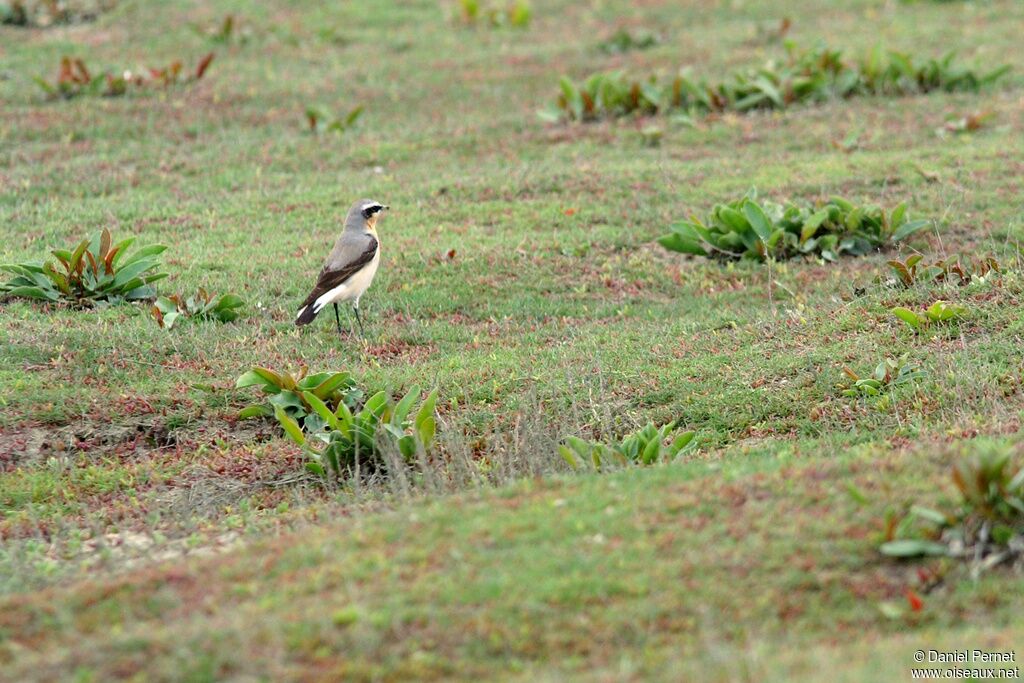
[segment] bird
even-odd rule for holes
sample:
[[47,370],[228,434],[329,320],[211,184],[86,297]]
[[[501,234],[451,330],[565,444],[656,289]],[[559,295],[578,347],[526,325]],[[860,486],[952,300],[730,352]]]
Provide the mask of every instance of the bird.
[[359,308],[359,301],[372,282],[380,263],[380,245],[375,226],[383,212],[391,208],[375,200],[361,199],[351,206],[346,217],[342,233],[320,272],[313,289],[300,306],[295,321],[296,327],[310,324],[328,304],[333,304],[338,332],[343,333],[337,303],[347,301],[352,303],[361,338],[364,334]]

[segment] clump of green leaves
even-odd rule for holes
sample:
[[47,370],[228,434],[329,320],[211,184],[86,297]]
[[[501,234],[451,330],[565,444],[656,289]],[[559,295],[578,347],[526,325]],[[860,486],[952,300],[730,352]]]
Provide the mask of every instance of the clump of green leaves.
[[204,76],[214,57],[214,53],[210,52],[204,56],[193,70],[188,71],[183,68],[183,63],[179,60],[173,62],[165,67],[147,69],[148,75],[136,76],[134,80],[126,79],[127,84],[145,87],[154,85],[165,88],[171,86],[187,84],[199,80]]
[[524,28],[528,26],[532,18],[532,9],[530,3],[525,0],[513,0],[500,3],[483,4],[478,0],[457,0],[457,15],[460,22],[467,25],[474,26],[483,23],[491,27],[496,28],[507,26],[517,28]]
[[162,263],[157,257],[168,248],[162,245],[151,245],[138,250],[129,256],[128,251],[135,238],[128,238],[114,245],[109,230],[104,229],[88,239],[84,239],[72,250],[56,249],[51,251],[57,262],[10,264],[0,266],[0,270],[13,274],[14,278],[0,285],[0,294],[52,302],[65,301],[79,307],[89,306],[99,302],[111,304],[129,300],[151,299],[157,294],[151,284],[166,277],[166,273],[156,272]]
[[34,77],[34,81],[52,98],[60,97],[68,99],[82,95],[100,95],[113,96],[119,94],[123,94],[125,89],[117,83],[115,77],[109,74],[93,75],[87,67],[82,59],[64,56],[61,60],[59,71],[56,81],[52,84],[41,77]]
[[154,69],[147,69],[136,73],[126,70],[119,73],[109,72],[94,74],[88,69],[83,60],[78,58],[62,57],[57,79],[52,83],[40,77],[35,77],[34,81],[44,90],[48,97],[68,99],[80,96],[101,96],[112,97],[126,95],[132,88],[139,89],[150,87],[167,87],[195,82],[204,76],[214,57],[212,52],[203,57],[192,71],[185,70],[181,61],[176,61],[165,67]]
[[233,321],[240,316],[239,310],[245,302],[235,294],[225,294],[218,297],[200,287],[196,295],[188,298],[176,294],[158,297],[152,308],[153,315],[160,327],[170,330],[181,317],[196,319],[215,320],[225,323]]
[[848,367],[843,368],[844,373],[853,383],[844,386],[842,392],[845,397],[873,397],[878,396],[896,387],[919,380],[925,375],[914,363],[910,362],[906,354],[898,358],[887,358],[878,364],[870,376],[862,377]]
[[896,275],[900,284],[909,288],[921,283],[948,281],[955,274],[958,278],[959,284],[965,285],[976,279],[984,280],[990,273],[1001,273],[1000,263],[994,257],[986,257],[979,260],[962,260],[958,258],[937,261],[931,264],[923,264],[923,255],[915,254],[903,261],[894,259],[887,262]]
[[926,309],[922,314],[903,307],[896,307],[890,310],[894,315],[909,326],[918,334],[932,325],[949,323],[956,320],[962,320],[968,316],[970,310],[965,306],[938,300]]
[[904,240],[930,224],[927,220],[908,220],[906,205],[901,204],[888,213],[876,206],[859,206],[836,196],[817,206],[790,202],[784,205],[766,201],[758,201],[756,191],[751,190],[744,197],[729,203],[716,205],[704,222],[695,216],[670,226],[672,231],[657,241],[671,251],[723,260],[737,260],[742,258],[764,261],[768,259],[783,260],[803,255],[818,256],[827,261],[834,261],[843,255],[861,256]]
[[305,429],[281,407],[275,408],[275,414],[287,435],[303,448],[309,458],[305,468],[332,483],[358,472],[361,468],[372,471],[384,466],[384,449],[393,449],[407,462],[413,461],[418,454],[426,454],[430,449],[436,433],[437,423],[435,411],[438,392],[432,392],[420,402],[420,387],[414,387],[400,400],[394,403],[385,391],[378,392],[369,398],[358,411],[351,410],[346,402],[340,401],[334,410],[310,391],[304,396],[321,422],[321,428],[314,430]]
[[350,110],[343,118],[334,118],[323,109],[316,107],[308,107],[305,114],[309,130],[312,134],[318,134],[322,132],[329,132],[341,135],[353,128],[363,113],[364,107],[360,105]]
[[259,387],[267,402],[247,406],[239,414],[240,419],[262,416],[273,416],[279,410],[302,428],[315,431],[323,427],[324,421],[317,412],[313,399],[328,406],[331,411],[338,412],[342,403],[350,410],[355,408],[362,399],[363,392],[357,388],[349,372],[324,372],[309,374],[306,367],[302,365],[296,374],[286,371],[275,371],[262,367],[254,367],[237,379],[235,388]]
[[621,71],[594,74],[579,84],[564,76],[560,83],[560,94],[553,108],[539,112],[543,119],[555,121],[561,119],[588,121],[634,114],[649,115],[676,110],[692,115],[728,111],[744,112],[761,109],[782,109],[799,103],[813,103],[864,95],[899,96],[936,91],[975,91],[998,80],[1010,70],[1007,65],[982,74],[955,62],[954,52],[937,59],[927,59],[896,52],[885,52],[877,48],[861,61],[847,61],[841,52],[823,47],[799,51],[790,42],[787,46],[787,58],[782,61],[770,61],[760,68],[737,71],[724,81],[713,83],[681,73],[666,82],[654,76],[641,79],[631,78]]
[[642,429],[627,435],[617,442],[609,445],[599,442],[592,442],[576,437],[569,437],[559,448],[560,454],[567,463],[575,469],[588,468],[599,470],[612,466],[623,466],[631,463],[646,465],[673,460],[681,454],[695,447],[695,431],[684,431],[678,434],[669,442],[670,437],[677,431],[676,423],[672,422],[657,428],[653,423],[649,423]]
[[594,74],[578,84],[567,76],[560,78],[560,94],[554,106],[537,112],[545,121],[556,122],[563,119],[583,122],[628,115],[633,113],[653,115],[672,106],[666,102],[666,92],[653,76],[645,80],[629,79],[622,70]]
[[619,54],[634,50],[643,50],[651,48],[659,44],[662,40],[657,34],[647,31],[631,32],[624,28],[620,28],[608,38],[598,44],[598,50],[606,54]]
[[960,509],[947,513],[920,506],[912,507],[899,523],[892,526],[891,536],[880,548],[882,553],[892,557],[907,558],[927,556],[946,556],[962,558],[973,562],[977,572],[1011,560],[1020,564],[1024,557],[1024,471],[1018,455],[1005,448],[989,445],[959,460],[952,469],[952,480],[960,495]]

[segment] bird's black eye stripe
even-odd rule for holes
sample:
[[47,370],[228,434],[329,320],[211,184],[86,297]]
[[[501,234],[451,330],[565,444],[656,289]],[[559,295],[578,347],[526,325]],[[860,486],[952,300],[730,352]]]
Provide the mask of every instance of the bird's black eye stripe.
[[374,213],[382,211],[383,207],[379,205],[368,207],[362,211],[363,218],[369,219]]

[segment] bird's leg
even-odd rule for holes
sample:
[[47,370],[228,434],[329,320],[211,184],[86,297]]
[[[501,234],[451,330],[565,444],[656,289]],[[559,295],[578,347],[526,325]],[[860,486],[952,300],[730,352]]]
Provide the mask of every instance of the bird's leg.
[[342,334],[342,327],[341,327],[339,311],[336,301],[333,305],[336,318],[337,329],[339,334]]
[[365,335],[361,318],[359,310],[358,301],[355,301],[353,304],[355,315],[359,328],[361,338],[365,338]]

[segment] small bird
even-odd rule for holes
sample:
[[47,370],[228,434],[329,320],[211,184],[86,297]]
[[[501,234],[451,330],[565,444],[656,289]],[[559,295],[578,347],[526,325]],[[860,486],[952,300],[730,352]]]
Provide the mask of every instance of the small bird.
[[374,200],[362,199],[352,205],[346,217],[343,231],[319,274],[315,287],[299,308],[295,322],[297,326],[309,324],[328,304],[333,304],[338,331],[342,332],[337,302],[351,301],[359,327],[360,335],[363,336],[363,327],[359,311],[359,300],[371,284],[380,263],[380,249],[376,229],[376,224],[382,212],[390,208]]

